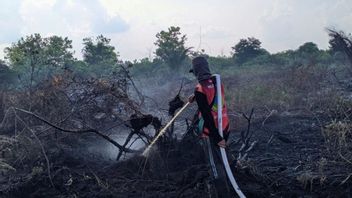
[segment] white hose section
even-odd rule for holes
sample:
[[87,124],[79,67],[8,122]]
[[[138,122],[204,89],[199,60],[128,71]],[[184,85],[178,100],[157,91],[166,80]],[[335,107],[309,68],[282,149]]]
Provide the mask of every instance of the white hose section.
[[[225,148],[220,147],[221,154],[224,166],[228,177],[232,185],[232,186],[240,198],[246,198],[246,197],[241,190],[238,185],[234,177],[229,165],[226,153]],[[222,98],[221,81],[220,76],[219,74],[215,74],[216,80],[217,99],[218,117],[218,131],[220,136],[223,137],[222,115]]]

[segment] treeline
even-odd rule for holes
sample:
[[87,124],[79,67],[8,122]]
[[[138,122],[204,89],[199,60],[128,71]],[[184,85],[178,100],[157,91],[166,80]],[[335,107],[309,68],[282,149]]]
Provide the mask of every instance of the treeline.
[[347,61],[346,57],[339,38],[332,36],[329,42],[330,46],[328,50],[321,50],[315,43],[309,42],[303,44],[296,49],[272,54],[261,46],[261,41],[253,37],[242,39],[232,47],[231,55],[214,57],[207,54],[204,50],[194,51],[192,47],[185,46],[187,35],[182,34],[179,27],[170,27],[168,30],[157,33],[155,42],[156,48],[154,59],[145,58],[131,62],[120,60],[118,51],[110,43],[111,40],[101,35],[94,38],[87,38],[83,39],[82,60],[75,59],[72,47],[72,40],[66,37],[53,36],[44,38],[39,34],[33,34],[21,39],[5,49],[5,60],[0,60],[0,84],[1,88],[31,88],[39,83],[49,79],[58,74],[69,71],[84,77],[99,77],[110,76],[118,71],[122,65],[128,66],[130,71],[135,75],[153,75],[165,73],[180,74],[185,73],[190,65],[190,61],[192,57],[201,55],[207,57],[214,70],[218,70],[229,69],[239,67],[246,67],[255,65],[284,67],[288,66],[314,64],[327,65],[342,64]]
[[119,56],[115,49],[115,47],[110,44],[110,40],[101,35],[94,38],[87,38],[83,39],[83,47],[82,51],[83,59],[79,60],[74,57],[74,52],[72,48],[72,40],[57,36],[53,36],[44,38],[39,34],[34,34],[20,39],[18,42],[14,43],[9,47],[5,48],[5,61],[1,61],[0,68],[1,83],[2,87],[6,86],[9,88],[17,87],[15,88],[30,88],[39,83],[52,78],[54,76],[66,72],[73,72],[78,75],[93,76],[102,77],[100,76],[108,75],[118,69],[117,67],[120,62],[118,58]]
[[[153,74],[167,70],[185,72],[190,66],[191,58],[197,56],[205,56],[214,70],[218,71],[235,69],[241,67],[261,66],[270,67],[285,67],[307,65],[338,66],[344,64],[348,61],[345,51],[341,46],[341,42],[338,38],[331,35],[331,31],[327,30],[331,38],[329,42],[329,48],[325,50],[318,48],[317,44],[310,42],[304,43],[296,49],[271,54],[261,46],[262,42],[258,39],[253,37],[249,37],[241,40],[231,48],[231,54],[227,56],[214,56],[208,55],[204,49],[197,51],[192,51],[192,48],[188,48],[180,44],[177,38],[170,39],[169,37],[163,37],[163,40],[167,43],[160,47],[159,42],[154,43],[158,46],[157,52],[163,50],[166,52],[161,56],[156,52],[157,57],[151,60],[146,58],[133,62],[134,67],[133,71],[137,74]],[[164,46],[170,46],[172,50],[174,46],[179,46],[175,49],[183,49],[187,54],[186,58],[182,55],[183,59],[179,59],[171,64],[173,54],[181,54],[182,51],[173,51]],[[161,33],[165,35],[181,35],[178,28],[174,34],[175,29],[171,28],[166,32],[162,31]],[[348,39],[349,39],[349,36],[342,32],[335,32]],[[186,35],[182,35],[181,39],[182,43],[187,39]]]

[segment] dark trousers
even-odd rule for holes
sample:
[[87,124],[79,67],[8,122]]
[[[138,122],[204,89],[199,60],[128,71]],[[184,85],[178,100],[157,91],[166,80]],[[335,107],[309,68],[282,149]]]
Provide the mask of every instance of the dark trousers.
[[203,137],[202,140],[202,146],[209,165],[210,171],[212,178],[212,182],[216,189],[217,195],[217,197],[221,198],[223,197],[225,198],[230,197],[230,190],[226,172],[223,164],[219,146],[210,138],[208,137]]

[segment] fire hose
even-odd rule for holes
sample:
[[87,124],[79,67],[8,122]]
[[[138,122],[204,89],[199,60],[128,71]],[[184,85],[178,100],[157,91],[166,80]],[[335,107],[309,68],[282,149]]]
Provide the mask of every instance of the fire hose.
[[[228,178],[229,179],[232,186],[240,198],[245,198],[245,196],[239,187],[234,177],[229,165],[225,148],[221,147],[220,146],[220,150],[222,158],[223,164],[225,168]],[[218,131],[220,136],[223,137],[222,115],[222,102],[221,85],[220,76],[219,74],[215,74],[216,80],[217,97],[218,113]]]

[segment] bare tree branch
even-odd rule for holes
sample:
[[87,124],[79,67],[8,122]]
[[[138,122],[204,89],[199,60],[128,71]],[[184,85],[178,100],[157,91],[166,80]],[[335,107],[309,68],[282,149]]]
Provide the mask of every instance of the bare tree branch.
[[137,153],[138,151],[126,148],[121,145],[112,139],[110,137],[95,129],[74,130],[70,129],[64,129],[52,123],[37,115],[32,112],[18,108],[14,107],[15,110],[28,114],[45,123],[53,127],[54,128],[63,132],[79,134],[88,133],[94,133],[104,139],[111,143],[119,149],[125,152],[133,153]]

